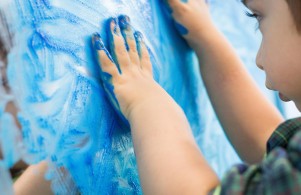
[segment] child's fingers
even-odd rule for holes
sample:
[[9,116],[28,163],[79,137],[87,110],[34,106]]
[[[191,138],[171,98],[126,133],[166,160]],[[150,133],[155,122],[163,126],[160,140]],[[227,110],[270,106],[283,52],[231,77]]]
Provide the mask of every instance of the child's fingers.
[[136,43],[134,35],[133,29],[130,23],[130,19],[129,17],[125,15],[122,15],[118,17],[120,29],[121,29],[121,32],[125,40],[127,49],[129,54],[132,64],[139,65],[139,58],[138,56]]
[[109,40],[110,52],[117,66],[119,73],[122,73],[122,69],[123,71],[131,62],[130,63],[130,58],[125,45],[125,41],[121,34],[120,28],[119,27],[118,22],[116,18],[110,18],[108,21],[108,36]]
[[100,67],[103,72],[106,72],[112,75],[114,75],[118,74],[118,70],[115,64],[114,63],[112,58],[109,53],[105,47],[103,42],[99,34],[97,33],[95,33],[92,38],[92,43],[97,53],[97,56]]
[[138,31],[137,31],[134,33],[135,37],[137,46],[137,50],[139,55],[141,67],[142,69],[148,71],[151,75],[152,73],[152,66],[149,53],[146,45],[144,41],[144,39],[142,33]]
[[107,96],[112,105],[126,125],[129,127],[128,121],[127,120],[122,113],[117,99],[114,90],[114,84],[115,86],[114,80],[120,76],[118,69],[111,56],[105,47],[101,38],[99,34],[95,33],[92,38],[93,45],[98,55],[97,55],[100,66],[102,71],[101,76],[102,84],[103,86]]
[[164,4],[165,3],[173,9],[178,7],[179,6],[184,3],[186,3],[189,1],[187,0],[163,0]]

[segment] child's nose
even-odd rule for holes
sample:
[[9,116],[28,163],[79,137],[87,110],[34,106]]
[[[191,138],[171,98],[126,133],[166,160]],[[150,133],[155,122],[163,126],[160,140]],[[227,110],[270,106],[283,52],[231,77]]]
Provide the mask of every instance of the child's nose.
[[261,42],[261,45],[257,54],[256,61],[256,63],[257,67],[261,69],[262,70],[264,70],[263,66],[262,63],[263,65],[262,54],[263,49],[263,45]]

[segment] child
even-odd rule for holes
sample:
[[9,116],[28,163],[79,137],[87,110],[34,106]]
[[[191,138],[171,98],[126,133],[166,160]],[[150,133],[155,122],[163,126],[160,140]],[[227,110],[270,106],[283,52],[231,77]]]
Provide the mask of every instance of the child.
[[[246,163],[234,167],[226,174],[221,182],[203,157],[195,142],[186,118],[182,110],[175,102],[152,78],[152,67],[147,49],[140,33],[132,30],[128,16],[122,16],[118,19],[110,18],[110,54],[98,34],[93,36],[93,42],[97,51],[102,72],[103,85],[113,105],[118,112],[129,121],[131,129],[141,182],[144,194],[186,194],[190,195],[214,193],[229,194],[301,194],[301,131],[301,123],[296,119],[287,121],[279,126],[283,119],[272,105],[266,100],[247,73],[237,56],[229,44],[213,25],[205,0],[165,0],[172,10],[172,15],[175,21],[188,30],[181,31],[183,36],[196,53],[201,62],[200,67],[203,79],[215,110],[226,133],[239,155]],[[299,85],[301,81],[301,19],[301,1],[283,0],[247,0],[243,2],[253,13],[248,15],[257,19],[263,36],[262,43],[257,58],[257,66],[266,73],[266,85],[269,89],[279,91],[280,98],[284,101],[294,101],[298,109],[301,110],[301,89]],[[128,51],[124,44],[124,40],[128,44]]]

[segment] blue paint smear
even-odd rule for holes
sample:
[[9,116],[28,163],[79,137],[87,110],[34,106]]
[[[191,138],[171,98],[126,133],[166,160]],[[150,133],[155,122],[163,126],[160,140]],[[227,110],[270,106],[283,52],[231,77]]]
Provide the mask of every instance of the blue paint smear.
[[[150,1],[118,0],[67,0],[63,1],[55,0],[15,0],[9,3],[9,9],[5,9],[10,17],[9,22],[15,33],[15,46],[9,56],[9,68],[8,73],[9,81],[16,99],[20,108],[19,120],[22,125],[23,143],[27,154],[22,158],[29,163],[35,163],[45,159],[49,161],[52,168],[47,174],[47,178],[53,180],[53,189],[56,194],[114,194],[142,194],[130,132],[126,128],[105,96],[105,91],[101,84],[101,72],[93,55],[93,49],[91,43],[91,35],[95,32],[99,32],[107,44],[109,39],[106,35],[105,21],[111,17],[117,17],[121,14],[128,15],[131,19],[134,29],[142,32],[150,51],[156,80],[176,101],[184,110],[191,125],[196,141],[209,163],[221,177],[232,164],[240,161],[224,134],[211,106],[199,73],[198,62],[195,55],[178,33],[172,19],[164,13],[164,8],[159,0]],[[245,64],[248,70],[258,82],[262,85],[265,77],[263,73],[256,69],[254,62],[261,35],[254,33],[255,23],[244,16],[245,10],[237,0],[210,0],[210,5],[212,16],[216,24],[232,44]],[[20,157],[7,157],[1,167],[9,166]],[[274,101],[275,94],[266,90],[261,86],[262,90],[270,100]],[[63,166],[68,170],[67,176],[63,176],[56,168]],[[3,117],[8,125],[10,119]],[[1,144],[5,142],[0,135]],[[12,141],[8,148],[13,148]]]
[[175,26],[178,31],[181,35],[187,35],[189,33],[188,29],[181,24],[177,22],[175,22]]

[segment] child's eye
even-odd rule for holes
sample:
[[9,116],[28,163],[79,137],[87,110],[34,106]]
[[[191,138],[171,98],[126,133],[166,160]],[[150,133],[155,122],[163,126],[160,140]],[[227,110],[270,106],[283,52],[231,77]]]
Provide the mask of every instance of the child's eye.
[[261,16],[257,15],[259,14],[254,13],[246,12],[246,14],[248,17],[255,18],[258,22],[256,29],[257,31],[259,29],[260,25]]
[[246,12],[246,15],[249,17],[257,19],[259,22],[261,20],[261,16],[255,13]]
[[248,17],[255,18],[257,19],[258,15],[247,11],[245,13]]

